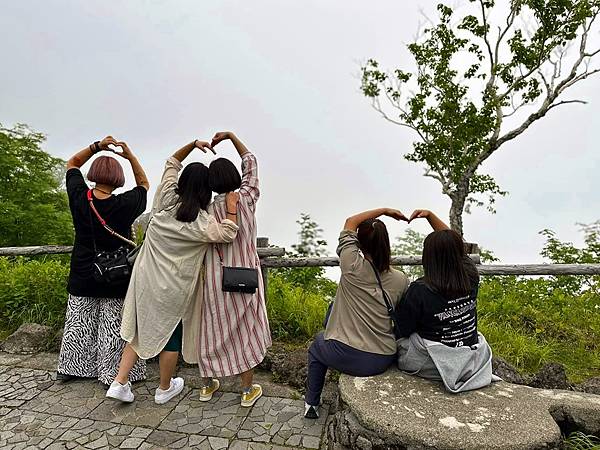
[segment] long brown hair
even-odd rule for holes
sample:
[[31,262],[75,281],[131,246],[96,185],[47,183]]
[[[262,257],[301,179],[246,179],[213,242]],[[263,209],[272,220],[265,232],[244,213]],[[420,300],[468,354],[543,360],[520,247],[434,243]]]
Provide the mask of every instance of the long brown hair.
[[465,262],[466,254],[463,241],[459,234],[451,230],[443,230],[433,232],[427,236],[424,242],[422,260],[424,271],[424,282],[447,299],[453,299],[468,295],[471,291],[472,285],[470,274]]
[[357,232],[358,238],[361,250],[371,258],[373,263],[379,272],[384,272],[390,270],[390,263],[391,253],[389,236],[385,225],[380,219],[369,219],[359,224]]

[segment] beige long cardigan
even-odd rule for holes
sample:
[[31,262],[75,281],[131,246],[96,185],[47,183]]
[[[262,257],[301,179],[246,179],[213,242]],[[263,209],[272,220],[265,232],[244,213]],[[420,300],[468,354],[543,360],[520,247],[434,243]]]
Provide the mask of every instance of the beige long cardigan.
[[153,203],[151,220],[144,243],[136,261],[124,303],[120,336],[131,345],[140,358],[146,359],[156,356],[163,349],[179,322],[183,320],[183,355],[186,360],[195,361],[197,353],[194,336],[198,327],[198,314],[194,314],[191,300],[202,294],[202,266],[208,246],[212,243],[230,243],[236,238],[238,226],[227,218],[219,222],[205,211],[201,210],[196,220],[189,223],[177,221],[175,217],[179,197],[176,192],[178,173],[183,167],[179,161],[171,157],[167,163]]

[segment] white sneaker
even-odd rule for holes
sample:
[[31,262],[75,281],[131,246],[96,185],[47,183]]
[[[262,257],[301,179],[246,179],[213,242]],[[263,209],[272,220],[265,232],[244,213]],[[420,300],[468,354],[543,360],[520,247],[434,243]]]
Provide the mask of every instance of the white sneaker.
[[111,384],[109,388],[106,393],[106,398],[110,398],[122,401],[123,402],[130,403],[134,401],[134,395],[131,389],[131,383],[127,382],[124,386],[115,380]]
[[169,389],[165,390],[160,389],[160,387],[156,389],[155,396],[155,403],[159,404],[163,404],[167,402],[176,396],[181,393],[184,387],[184,381],[182,377],[171,378]]

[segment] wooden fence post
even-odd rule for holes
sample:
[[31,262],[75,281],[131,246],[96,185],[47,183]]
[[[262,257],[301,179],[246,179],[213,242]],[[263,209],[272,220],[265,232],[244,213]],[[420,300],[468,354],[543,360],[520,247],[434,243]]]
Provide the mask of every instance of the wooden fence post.
[[480,250],[478,244],[476,243],[464,242],[464,244],[465,250],[467,255],[471,255],[480,254]]
[[[265,301],[267,300],[268,282],[268,268],[263,265],[261,259],[261,269],[263,281]],[[269,247],[269,237],[257,237],[257,248],[265,248]]]

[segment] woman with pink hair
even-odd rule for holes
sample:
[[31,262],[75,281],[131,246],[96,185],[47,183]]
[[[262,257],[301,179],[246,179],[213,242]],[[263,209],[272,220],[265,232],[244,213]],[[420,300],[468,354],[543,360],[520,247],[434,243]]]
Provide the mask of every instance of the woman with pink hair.
[[[116,375],[121,354],[125,343],[119,335],[123,302],[128,286],[127,282],[117,284],[98,281],[94,278],[93,264],[97,253],[114,251],[123,245],[122,241],[107,230],[93,211],[92,203],[98,213],[115,232],[127,239],[131,239],[131,228],[134,221],[145,209],[149,184],[144,170],[125,142],[120,142],[108,135],[101,141],[97,141],[72,156],[67,162],[66,185],[75,233],[68,283],[68,297],[66,317],[58,367],[58,378],[64,381],[77,377],[96,378],[103,384],[109,385]],[[87,185],[80,168],[98,152],[111,152],[127,160],[131,166],[137,184],[134,188],[118,194],[113,192],[126,184],[122,166],[114,157],[103,155],[93,160],[86,178],[95,185],[90,189]],[[132,369],[131,380],[141,380],[145,378],[145,364],[142,360]]]

